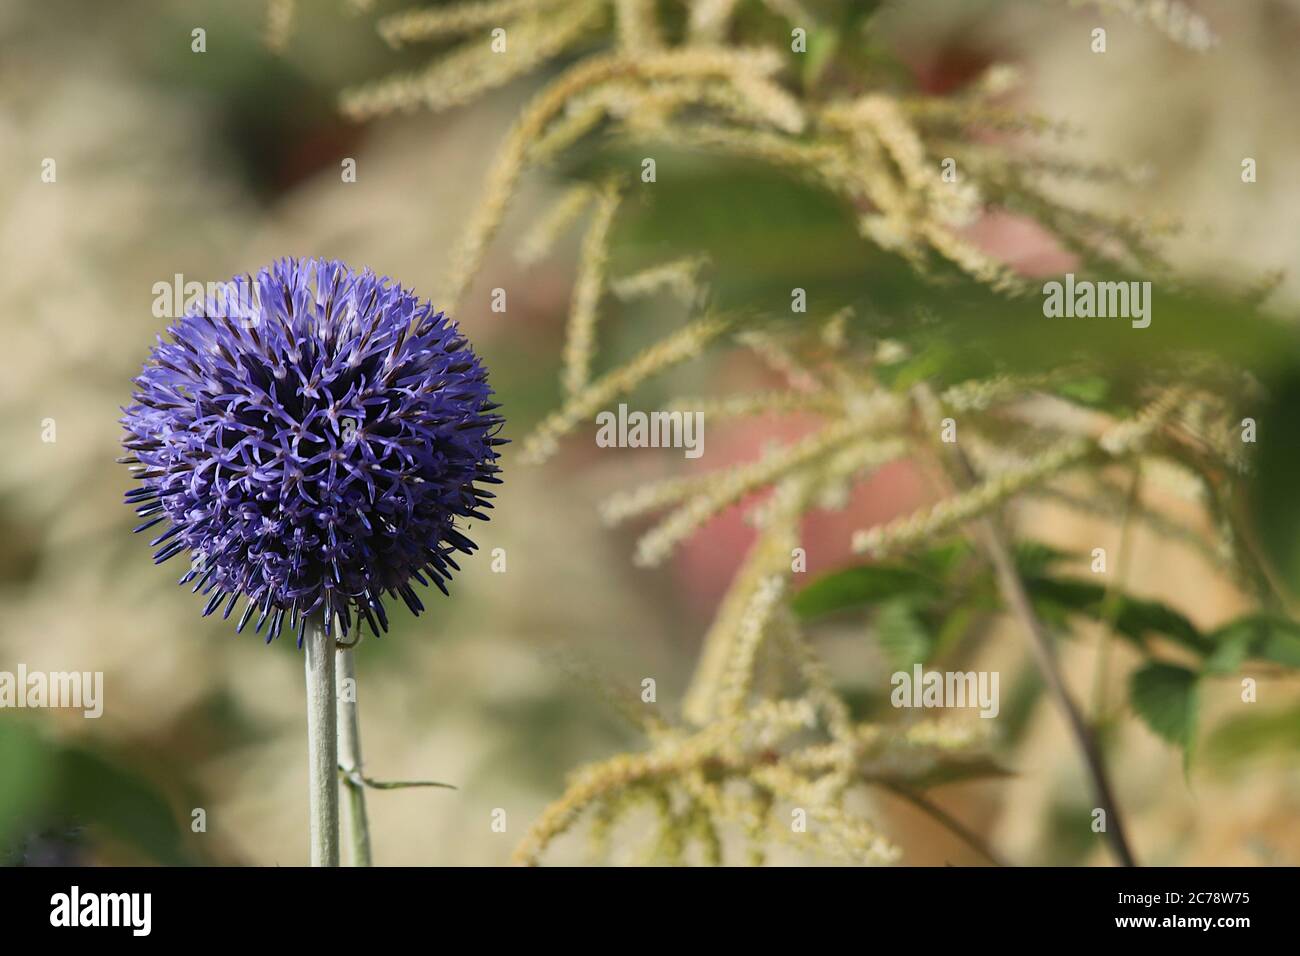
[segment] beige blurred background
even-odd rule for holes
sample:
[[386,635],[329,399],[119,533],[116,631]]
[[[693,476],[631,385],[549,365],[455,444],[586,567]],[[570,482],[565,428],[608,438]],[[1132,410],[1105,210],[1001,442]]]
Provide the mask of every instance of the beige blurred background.
[[[216,281],[284,255],[329,255],[388,274],[427,295],[434,287],[490,157],[532,81],[525,81],[444,117],[416,114],[353,127],[333,112],[344,86],[420,62],[420,52],[393,54],[374,35],[371,17],[350,15],[343,4],[313,3],[280,56],[262,46],[263,9],[257,2],[115,5],[59,1],[4,4],[0,18],[0,314],[7,370],[0,380],[0,667],[105,672],[104,717],[0,712],[0,725],[39,744],[8,743],[9,783],[0,787],[0,834],[36,861],[148,861],[149,853],[114,834],[24,830],[78,781],[42,761],[59,748],[92,755],[115,771],[89,779],[123,785],[78,799],[127,800],[142,787],[176,818],[182,856],[204,862],[299,865],[307,856],[302,660],[290,643],[235,636],[230,622],[199,618],[200,601],[174,584],[180,568],[154,568],[124,505],[116,416],[161,321],[151,314],[154,283],[174,276]],[[636,744],[612,708],[560,662],[571,656],[626,686],[654,676],[665,707],[680,699],[716,597],[746,540],[735,515],[706,528],[676,564],[654,573],[632,567],[632,532],[602,529],[593,502],[658,467],[633,452],[597,455],[578,438],[556,461],[534,469],[503,459],[506,480],[493,521],[472,533],[484,550],[418,621],[401,614],[392,634],[359,651],[362,725],[368,772],[383,779],[442,779],[460,789],[370,794],[375,860],[385,864],[499,865],[574,767]],[[1026,103],[1080,125],[1096,157],[1154,169],[1133,210],[1183,220],[1174,258],[1197,273],[1248,277],[1295,265],[1300,248],[1295,90],[1300,87],[1300,4],[1199,3],[1222,37],[1217,49],[1197,57],[1142,26],[1053,3],[901,3],[882,17],[883,37],[937,85],[972,62],[1009,58],[1026,68]],[[1139,857],[1148,863],[1300,864],[1300,746],[1279,747],[1234,758],[1230,747],[1184,775],[1180,756],[1132,720],[1123,724],[1113,768]],[[1105,863],[1105,851],[1063,839],[1056,823],[1086,793],[1079,763],[1056,713],[1040,702],[1009,759],[1015,778],[938,790],[936,800],[1016,862]],[[553,404],[573,245],[531,271],[516,264],[504,242],[487,267],[512,293],[509,313],[493,315],[480,288],[459,320],[491,370],[516,439]],[[1246,607],[1245,599],[1189,554],[1138,536],[1133,567],[1144,588],[1209,626]],[[868,807],[915,864],[978,863],[968,848],[910,808],[883,796]],[[1114,530],[1043,508],[1025,515],[1046,541],[1108,545]],[[864,632],[827,635],[831,664],[858,672],[884,669]],[[1095,640],[1070,644],[1064,664],[1081,698],[1090,695]],[[905,507],[915,492],[905,474],[880,483],[875,519]],[[1205,698],[1204,728],[1234,716],[1236,686],[1228,681]],[[1260,701],[1295,713],[1298,681],[1263,679]],[[980,664],[1012,673],[1024,662],[1020,643],[1010,634]],[[550,187],[535,179],[505,229],[512,235]],[[1033,259],[1035,238],[998,234],[1009,258]],[[1111,50],[1102,58],[1087,50],[1093,21],[1108,25]],[[818,526],[829,547],[861,522],[829,519]],[[757,451],[761,435],[712,439],[739,454]],[[1241,157],[1257,158],[1260,182],[1243,191]],[[580,841],[565,840],[550,859],[582,861]],[[486,553],[506,549],[507,573],[492,574]],[[192,27],[207,29],[207,53],[190,52]],[[1278,297],[1300,298],[1300,278],[1289,272]],[[340,182],[341,158],[357,159],[357,182]],[[207,811],[207,833],[189,832],[193,808]],[[57,183],[41,182],[41,161],[57,160]],[[507,810],[507,833],[491,831],[493,809]],[[57,441],[41,441],[44,419],[55,419]]]

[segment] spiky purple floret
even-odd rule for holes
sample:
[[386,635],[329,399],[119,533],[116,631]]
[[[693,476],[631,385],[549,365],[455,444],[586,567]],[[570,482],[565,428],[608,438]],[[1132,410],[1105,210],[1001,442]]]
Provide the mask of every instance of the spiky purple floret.
[[327,633],[336,614],[343,635],[364,620],[375,634],[388,628],[382,596],[401,597],[415,615],[424,608],[410,582],[432,583],[445,593],[457,550],[469,555],[476,545],[456,527],[457,518],[486,520],[492,494],[474,484],[499,484],[496,446],[504,443],[484,367],[448,318],[389,279],[324,259],[284,259],[252,276],[237,276],[201,308],[194,307],[157,340],[123,416],[125,459],[142,483],[125,497],[146,520],[136,531],[171,522],[154,541],[156,564],[187,551],[194,557],[181,582],[209,596],[204,616],[221,608],[228,619],[241,596],[247,600],[238,631],[256,614],[256,631],[266,625],[268,643],[287,625],[300,642],[309,616],[324,609]]

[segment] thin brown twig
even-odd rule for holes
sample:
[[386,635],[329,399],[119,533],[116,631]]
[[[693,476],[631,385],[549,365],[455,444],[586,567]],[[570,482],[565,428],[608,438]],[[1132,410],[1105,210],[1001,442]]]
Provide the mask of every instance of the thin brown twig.
[[[1047,689],[1064,717],[1090,774],[1096,801],[1105,814],[1105,836],[1123,866],[1137,866],[1126,837],[1123,823],[1101,752],[1095,737],[1069,693],[1057,663],[1056,652],[1052,637],[1036,612],[1009,548],[993,517],[987,516],[971,521],[974,534],[993,566],[999,591],[1008,610],[1021,624],[1030,637],[1030,650]],[[949,478],[961,491],[978,483],[978,477],[968,458],[958,444],[946,445]],[[920,385],[914,391],[919,409],[927,418],[937,419],[937,401],[928,386]]]
[[961,840],[995,866],[1006,867],[1011,865],[987,845],[983,839],[950,814],[921,794],[909,788],[890,781],[872,778],[867,781],[872,784],[877,785],[914,806]]
[[994,568],[1000,592],[1008,608],[1029,634],[1031,651],[1045,683],[1065,718],[1089,769],[1096,798],[1106,815],[1105,835],[1123,866],[1135,866],[1136,862],[1129,847],[1122,820],[1100,749],[1095,738],[1069,693],[1058,667],[1052,638],[1035,611],[1006,543],[994,524],[987,518],[976,522],[976,533]]
[[1101,605],[1101,619],[1103,626],[1098,647],[1098,658],[1094,676],[1093,699],[1093,721],[1099,725],[1106,719],[1106,696],[1112,638],[1121,609],[1124,589],[1131,564],[1130,557],[1135,513],[1140,507],[1142,473],[1140,461],[1135,460],[1129,489],[1126,494],[1120,529],[1120,535],[1113,576],[1106,589]]

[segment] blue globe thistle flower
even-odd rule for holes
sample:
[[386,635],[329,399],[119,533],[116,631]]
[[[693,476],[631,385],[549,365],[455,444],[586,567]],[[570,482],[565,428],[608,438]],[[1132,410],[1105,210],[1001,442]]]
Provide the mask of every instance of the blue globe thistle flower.
[[241,596],[248,601],[236,628],[241,632],[255,611],[268,643],[287,625],[301,644],[309,615],[323,611],[327,635],[336,614],[343,634],[363,620],[375,634],[389,626],[382,596],[400,597],[417,616],[424,608],[411,582],[447,589],[458,551],[470,555],[477,546],[456,526],[458,518],[486,519],[493,495],[476,484],[499,484],[496,446],[504,443],[484,367],[449,318],[387,278],[326,259],[283,259],[253,276],[236,277],[168,328],[169,342],[159,336],[123,415],[125,458],[142,484],[125,495],[145,521],[136,532],[171,522],[154,540],[156,564],[189,550],[194,561],[180,581],[209,596],[204,616],[221,608],[228,619]]

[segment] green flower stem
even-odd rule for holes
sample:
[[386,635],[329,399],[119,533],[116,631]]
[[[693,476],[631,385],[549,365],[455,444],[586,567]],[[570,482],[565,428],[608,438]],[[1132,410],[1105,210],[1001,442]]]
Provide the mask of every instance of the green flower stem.
[[354,650],[340,646],[337,651],[337,711],[340,777],[347,796],[348,814],[348,828],[351,866],[367,867],[372,865],[369,829],[365,800],[365,779],[362,773],[362,760]]
[[335,659],[333,638],[325,635],[323,613],[318,612],[310,618],[304,635],[306,680],[311,849],[311,866],[339,866],[338,741],[335,700]]

